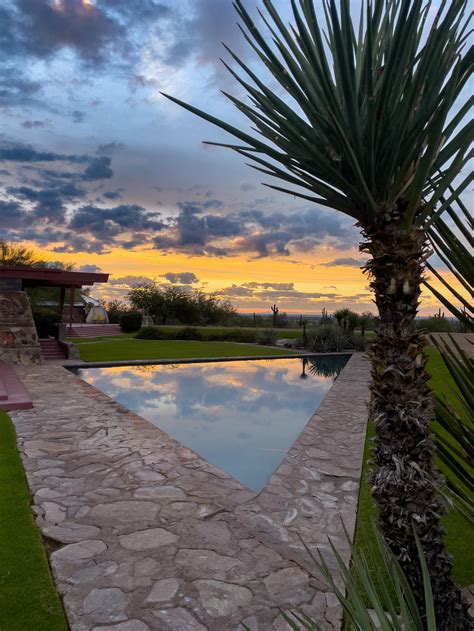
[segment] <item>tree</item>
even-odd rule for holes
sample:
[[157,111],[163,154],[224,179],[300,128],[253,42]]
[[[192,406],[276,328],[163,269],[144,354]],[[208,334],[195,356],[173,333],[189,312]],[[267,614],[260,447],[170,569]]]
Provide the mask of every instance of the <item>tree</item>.
[[338,310],[334,312],[334,316],[336,319],[338,324],[343,330],[345,333],[349,329],[351,317],[353,320],[353,315],[357,315],[348,308],[344,308]]
[[230,323],[235,317],[236,311],[229,300],[220,299],[216,293],[206,294],[202,291],[194,290],[194,299],[198,313],[199,319],[199,324],[206,326],[220,324],[225,325]]
[[20,244],[13,243],[9,243],[5,240],[0,238],[0,266],[17,267],[43,267],[53,269],[60,269],[66,271],[74,271],[75,263],[66,263],[59,261],[47,261],[36,255],[34,251],[27,247]]
[[17,267],[37,267],[46,266],[47,264],[30,249],[25,246],[8,242],[3,239],[0,239],[0,266]]
[[437,487],[442,481],[433,461],[434,443],[428,427],[433,411],[423,356],[424,337],[415,326],[426,253],[426,225],[435,210],[442,211],[444,194],[452,183],[458,196],[470,182],[470,175],[459,183],[456,179],[467,161],[474,125],[466,119],[471,103],[458,101],[472,69],[472,48],[466,51],[467,0],[442,1],[433,21],[430,14],[431,2],[424,5],[422,0],[364,0],[358,29],[354,27],[349,0],[327,0],[316,7],[312,0],[292,0],[295,27],[287,28],[270,0],[263,0],[267,13],[263,18],[272,38],[261,32],[239,0],[233,3],[242,21],[245,38],[279,86],[274,92],[266,75],[261,77],[228,48],[242,75],[225,65],[249,95],[250,104],[226,93],[231,102],[252,122],[254,133],[248,133],[175,98],[170,99],[238,138],[238,144],[212,143],[228,147],[251,161],[255,169],[282,181],[269,187],[347,214],[359,225],[362,235],[361,250],[370,256],[364,269],[369,277],[379,315],[378,334],[369,351],[372,363],[371,415],[376,427],[372,492],[379,509],[379,523],[383,534],[411,582],[421,608],[423,604],[423,583],[412,524],[416,525],[430,571],[440,629],[470,629],[466,605],[451,578],[451,561],[445,550],[440,519],[444,511]]
[[133,308],[147,315],[152,315],[155,319],[155,321],[161,321],[161,323],[165,325],[168,314],[163,295],[159,288],[152,284],[143,284],[143,285],[135,287],[126,295]]
[[128,310],[127,304],[123,301],[119,299],[113,299],[103,303],[104,308],[106,308],[110,323],[119,323],[120,316]]
[[160,287],[153,284],[146,284],[134,288],[127,295],[132,306],[142,312],[153,316],[157,323],[164,325],[170,320],[189,325],[201,325],[205,326],[219,324],[227,324],[235,317],[235,309],[228,300],[222,300],[215,293],[207,294],[198,290],[191,290],[187,287],[175,286]]
[[369,326],[373,323],[374,319],[372,314],[369,312],[363,312],[358,318],[358,325],[361,331],[362,338],[363,336],[364,338],[365,334],[365,333]]

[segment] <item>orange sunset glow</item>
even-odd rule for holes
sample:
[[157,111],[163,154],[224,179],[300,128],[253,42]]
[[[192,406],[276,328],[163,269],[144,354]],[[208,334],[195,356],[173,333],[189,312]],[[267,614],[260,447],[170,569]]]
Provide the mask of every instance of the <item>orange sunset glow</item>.
[[[261,185],[276,182],[248,167],[243,158],[227,150],[202,144],[203,139],[227,143],[230,137],[162,97],[163,90],[236,125],[247,124],[219,90],[239,90],[221,67],[222,40],[246,61],[250,53],[235,24],[232,3],[219,0],[184,0],[188,19],[169,1],[160,3],[96,2],[89,0],[50,0],[30,3],[26,20],[12,22],[10,30],[19,39],[25,64],[5,75],[0,133],[0,224],[4,240],[26,244],[47,260],[73,263],[77,269],[110,273],[109,285],[92,289],[94,295],[105,300],[122,299],[136,283],[181,284],[223,296],[242,312],[267,312],[275,302],[283,313],[309,314],[348,306],[358,312],[375,311],[367,280],[360,268],[366,261],[358,249],[361,234],[347,215]],[[438,310],[437,301],[425,290],[420,313],[426,316]],[[286,18],[289,4],[281,0],[275,4]],[[440,260],[436,260],[441,274],[450,275]]]

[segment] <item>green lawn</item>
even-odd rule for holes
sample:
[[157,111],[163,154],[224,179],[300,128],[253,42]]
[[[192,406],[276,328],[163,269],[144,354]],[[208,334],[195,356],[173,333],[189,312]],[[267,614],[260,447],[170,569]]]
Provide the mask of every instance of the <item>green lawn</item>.
[[[468,534],[468,527],[465,521],[454,511],[450,511],[444,518],[443,522],[446,530],[446,546],[454,558],[453,574],[457,583],[463,587],[469,586],[474,583],[474,542]],[[370,453],[374,431],[373,424],[369,423],[364,455],[364,464],[362,474],[363,481],[360,490],[356,532],[355,544],[358,549],[366,550],[371,543],[365,534],[370,532],[371,521],[376,515],[376,509],[370,493],[370,489],[366,480],[369,468]],[[427,346],[426,351],[429,358],[427,368],[431,378],[429,382],[430,387],[436,392],[445,394],[452,403],[456,405],[455,385],[440,355],[436,349]]]
[[[112,336],[89,338],[68,338],[69,341],[79,345],[83,343],[87,343],[106,340],[134,338],[135,333],[124,333]],[[197,329],[204,339],[207,334],[223,333],[237,329],[250,330],[256,330],[250,327],[191,327]],[[289,338],[293,339],[302,335],[301,329],[277,329],[276,334],[278,339]],[[176,333],[183,330],[184,326],[170,326],[167,325],[159,327],[169,333]]]
[[101,361],[113,361],[165,359],[201,358],[236,356],[257,356],[292,354],[284,349],[277,349],[264,346],[226,342],[214,342],[167,340],[140,340],[132,338],[128,339],[116,339],[87,344],[78,345],[81,359],[86,362]]
[[127,339],[134,338],[135,333],[121,333],[123,334],[112,335],[114,336],[91,337],[75,338],[77,337],[67,338],[68,341],[78,345],[85,343],[94,343],[103,341],[114,340],[123,340]]
[[32,631],[36,630],[65,631],[67,627],[62,605],[54,586],[39,531],[32,519],[30,508],[30,496],[20,458],[16,448],[14,427],[10,419],[5,413],[0,411],[0,631]]

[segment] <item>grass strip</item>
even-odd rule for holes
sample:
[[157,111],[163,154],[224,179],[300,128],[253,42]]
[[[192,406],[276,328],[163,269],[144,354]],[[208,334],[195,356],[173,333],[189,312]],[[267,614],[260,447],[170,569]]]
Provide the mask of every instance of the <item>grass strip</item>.
[[89,344],[82,344],[78,346],[81,359],[86,362],[101,361],[151,360],[168,359],[226,357],[280,355],[285,354],[285,349],[277,349],[256,345],[225,342],[182,341],[178,340],[144,340],[131,339],[127,340],[110,340]]
[[36,630],[65,631],[67,626],[62,604],[56,591],[38,528],[33,521],[30,506],[30,495],[21,461],[16,446],[14,427],[10,419],[5,413],[0,411],[0,631],[31,631]]
[[[469,536],[467,524],[455,510],[451,510],[443,519],[443,524],[446,530],[445,541],[448,550],[454,558],[453,569],[453,576],[456,582],[462,587],[466,587],[474,583],[474,540]],[[375,433],[374,425],[369,421],[365,446],[358,509],[355,540],[356,548],[366,552],[369,546],[375,548],[367,534],[371,532],[371,521],[377,514],[377,510],[371,495],[367,478],[370,468],[370,454]],[[430,376],[428,384],[435,393],[445,395],[453,406],[457,406],[456,386],[439,352],[431,347],[427,347],[425,351],[428,357],[427,370]],[[372,576],[376,578],[378,574],[377,568],[382,567],[382,561],[376,548],[372,550],[378,562],[371,569]]]

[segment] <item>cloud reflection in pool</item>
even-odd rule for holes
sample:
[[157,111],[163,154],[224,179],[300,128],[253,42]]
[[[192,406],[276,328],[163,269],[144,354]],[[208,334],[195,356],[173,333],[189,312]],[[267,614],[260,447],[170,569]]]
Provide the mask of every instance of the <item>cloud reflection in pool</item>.
[[215,465],[226,471],[252,490],[260,491],[319,405],[335,378],[347,361],[347,356],[307,360],[295,359],[250,361],[80,369],[80,376],[86,381],[159,427]]

